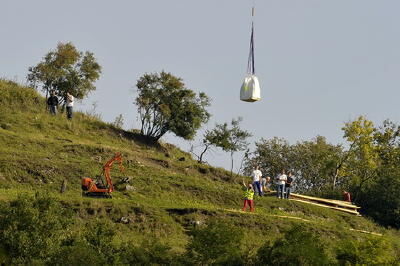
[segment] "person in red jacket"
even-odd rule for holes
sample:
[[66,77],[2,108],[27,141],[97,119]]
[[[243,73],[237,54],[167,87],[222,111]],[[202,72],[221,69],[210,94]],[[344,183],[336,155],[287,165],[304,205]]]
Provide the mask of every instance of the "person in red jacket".
[[351,202],[351,196],[350,192],[344,191],[343,190],[343,195],[344,201],[352,203]]

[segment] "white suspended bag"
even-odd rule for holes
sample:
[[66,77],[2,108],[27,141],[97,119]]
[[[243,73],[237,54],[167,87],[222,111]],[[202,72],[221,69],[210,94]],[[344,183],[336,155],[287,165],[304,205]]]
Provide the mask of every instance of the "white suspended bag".
[[240,100],[248,102],[253,102],[257,101],[261,99],[260,94],[260,86],[258,78],[254,75],[248,75],[244,80],[241,88],[240,95]]
[[[258,78],[255,75],[255,69],[254,42],[254,22],[252,22],[251,34],[250,43],[250,50],[248,60],[247,75],[244,80],[241,88],[240,95],[240,100],[248,102],[253,102],[257,101],[261,99],[260,94],[260,86]],[[253,6],[252,12],[252,16],[254,16],[254,8]]]

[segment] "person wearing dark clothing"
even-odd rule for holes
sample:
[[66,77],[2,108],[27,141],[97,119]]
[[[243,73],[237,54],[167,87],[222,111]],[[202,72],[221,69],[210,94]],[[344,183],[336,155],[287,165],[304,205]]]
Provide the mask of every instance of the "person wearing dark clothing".
[[285,185],[285,198],[288,199],[290,198],[291,188],[293,181],[292,173],[290,172],[289,171]]
[[48,98],[47,103],[47,104],[49,108],[50,113],[54,115],[56,115],[57,111],[58,104],[59,104],[58,98],[53,91],[52,93],[51,91],[51,96]]

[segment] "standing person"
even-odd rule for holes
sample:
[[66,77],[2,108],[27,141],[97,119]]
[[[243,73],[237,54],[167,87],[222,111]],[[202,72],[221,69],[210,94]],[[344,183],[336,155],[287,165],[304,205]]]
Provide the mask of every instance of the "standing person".
[[277,197],[281,199],[282,198],[284,198],[285,185],[287,178],[286,173],[285,175],[285,170],[282,170],[281,174],[277,176]]
[[57,111],[58,103],[59,105],[58,97],[56,96],[54,91],[51,91],[51,96],[48,98],[47,103],[47,104],[49,108],[50,114],[55,115],[56,115]]
[[260,181],[261,181],[262,173],[259,169],[259,168],[258,164],[253,171],[252,175],[253,181],[253,187],[255,187],[255,191],[260,195],[258,196],[262,196],[263,194]]
[[292,174],[289,170],[287,177],[287,179],[285,183],[285,189],[286,195],[285,193],[285,198],[288,199],[290,198],[291,189],[293,180]]
[[74,96],[67,92],[66,103],[67,118],[70,119],[72,119],[72,115],[74,103]]
[[244,201],[244,204],[242,210],[242,211],[246,211],[248,205],[250,207],[250,211],[253,212],[254,212],[254,199],[253,201],[254,195],[254,190],[252,185],[250,182],[246,187],[246,184],[244,180],[243,181]]

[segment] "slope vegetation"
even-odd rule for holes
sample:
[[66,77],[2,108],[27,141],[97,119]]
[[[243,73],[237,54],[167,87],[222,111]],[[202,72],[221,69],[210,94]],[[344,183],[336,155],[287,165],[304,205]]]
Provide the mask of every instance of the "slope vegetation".
[[[149,145],[138,133],[122,130],[100,120],[93,114],[76,113],[72,120],[68,121],[63,113],[52,117],[46,112],[44,98],[35,91],[12,82],[3,80],[0,84],[0,196],[3,206],[30,197],[48,196],[63,208],[72,212],[72,219],[68,228],[73,232],[80,232],[92,221],[108,223],[113,229],[112,241],[116,243],[130,241],[139,246],[150,239],[155,239],[160,243],[169,247],[174,254],[185,254],[192,237],[191,233],[193,228],[205,226],[213,221],[221,221],[245,231],[240,246],[244,260],[248,262],[257,254],[257,250],[268,241],[272,243],[278,239],[282,239],[291,228],[298,226],[319,236],[329,256],[334,259],[337,246],[344,240],[371,241],[375,239],[384,240],[389,247],[388,256],[396,257],[399,253],[399,235],[397,231],[383,228],[363,217],[359,217],[297,202],[279,200],[273,197],[256,198],[256,213],[241,213],[242,195],[240,183],[242,177],[231,177],[227,171],[198,163],[188,154],[169,144]],[[125,171],[121,173],[117,166],[110,172],[117,187],[112,199],[95,199],[81,197],[80,179],[85,176],[92,177],[100,174],[104,162],[116,152],[123,153]],[[5,259],[13,259],[10,250],[11,245],[4,247]],[[59,193],[60,187],[64,179],[68,185],[65,193]],[[122,181],[125,177],[129,177],[129,190],[125,189],[127,184]],[[366,232],[373,232],[379,235],[373,235]]]

